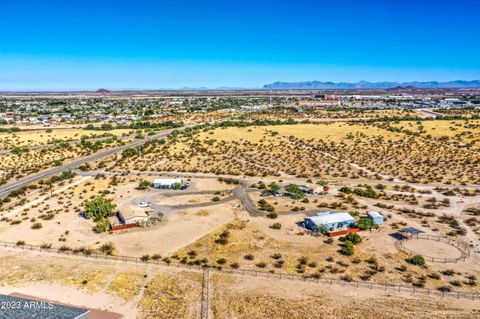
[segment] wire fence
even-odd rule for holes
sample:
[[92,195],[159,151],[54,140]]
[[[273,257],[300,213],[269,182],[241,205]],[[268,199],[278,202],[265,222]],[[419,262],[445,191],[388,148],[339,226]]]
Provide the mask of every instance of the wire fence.
[[[416,235],[409,236],[404,239],[396,241],[395,246],[398,250],[402,251],[410,255],[420,255],[427,261],[433,262],[450,263],[456,263],[460,261],[465,261],[470,255],[470,250],[468,246],[448,238],[435,235],[423,234],[418,234]],[[452,246],[456,248],[460,251],[460,256],[453,258],[447,258],[431,256],[425,255],[405,247],[404,243],[410,240],[429,240],[441,242],[445,243]]]
[[152,265],[160,265],[175,268],[202,271],[207,267],[210,272],[253,277],[269,279],[297,281],[327,285],[334,285],[347,287],[364,288],[387,291],[398,292],[404,292],[416,295],[446,297],[451,297],[459,299],[480,300],[480,293],[463,291],[454,291],[447,287],[440,287],[439,289],[421,288],[410,286],[357,281],[353,280],[345,280],[329,278],[312,277],[281,273],[243,269],[225,268],[183,264],[164,261],[159,259],[153,260],[127,256],[107,255],[89,254],[75,253],[71,250],[52,248],[44,248],[34,245],[18,244],[0,241],[0,247],[39,252],[71,256],[75,256],[80,258],[111,261]]

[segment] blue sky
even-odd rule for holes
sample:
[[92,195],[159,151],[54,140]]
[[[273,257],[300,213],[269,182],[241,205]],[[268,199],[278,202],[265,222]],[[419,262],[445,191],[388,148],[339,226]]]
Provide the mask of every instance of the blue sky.
[[19,0],[2,2],[0,13],[0,90],[38,90],[95,89],[102,87],[113,89],[148,89],[194,87],[258,87],[274,81],[304,81],[311,80],[334,81],[387,81],[480,79],[480,22],[480,2],[475,0],[386,0],[286,1],[282,0],[204,1],[199,0],[155,1],[50,0],[36,1]]

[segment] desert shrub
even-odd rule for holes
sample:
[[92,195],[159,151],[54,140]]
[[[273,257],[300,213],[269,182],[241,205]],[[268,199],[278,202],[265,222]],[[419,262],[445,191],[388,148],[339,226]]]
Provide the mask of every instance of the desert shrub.
[[370,219],[366,217],[362,217],[357,223],[357,227],[361,229],[361,230],[374,229],[378,228],[378,225],[377,225]]
[[350,233],[345,236],[345,238],[346,240],[351,242],[355,245],[361,243],[362,241],[362,240],[361,236],[356,233]]
[[224,258],[221,258],[216,261],[218,263],[216,264],[222,265],[226,263],[228,261]]
[[406,261],[414,265],[421,266],[425,266],[425,261],[424,257],[423,257],[419,255],[416,255],[409,258],[408,257]]
[[150,255],[146,254],[148,255],[144,255],[140,257],[140,260],[143,262],[147,262],[151,259]]
[[453,276],[455,273],[455,271],[451,269],[447,269],[447,270],[442,271],[442,274],[446,276]]
[[439,280],[441,279],[441,276],[437,273],[432,273],[427,276],[432,279]]
[[228,238],[229,240],[230,232],[228,230],[224,230],[215,241],[215,243],[221,244],[224,245],[228,244]]
[[141,190],[145,190],[150,188],[152,184],[147,180],[141,180],[138,185],[137,188],[137,189]]
[[42,228],[44,226],[40,223],[38,222],[33,224],[32,223],[31,229],[37,230]]
[[93,228],[94,232],[98,233],[102,233],[110,230],[110,223],[108,219],[106,218],[101,218],[99,219],[98,219],[94,227]]
[[42,243],[40,247],[42,249],[50,249],[52,246],[52,244],[50,243]]
[[340,251],[343,255],[350,256],[354,254],[354,245],[353,243],[349,241],[345,241],[342,246],[342,247]]
[[276,219],[278,216],[278,214],[274,212],[271,212],[267,214],[266,217],[272,219]]
[[274,259],[278,260],[278,259],[282,258],[282,255],[279,253],[275,253],[271,255],[271,258]]
[[104,243],[98,250],[102,253],[106,255],[113,255],[115,251],[115,248],[113,244],[109,242],[108,243]]
[[334,243],[334,239],[330,237],[328,238],[324,241],[324,243],[329,244],[333,244]]
[[277,230],[281,229],[281,224],[279,223],[275,223],[270,226],[271,229],[275,229]]

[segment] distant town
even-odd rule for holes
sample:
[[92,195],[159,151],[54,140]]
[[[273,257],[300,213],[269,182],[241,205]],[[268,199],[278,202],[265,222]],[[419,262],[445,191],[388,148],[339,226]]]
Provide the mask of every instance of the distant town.
[[283,108],[295,112],[303,112],[319,108],[366,109],[440,109],[453,107],[467,108],[480,106],[480,89],[423,89],[411,87],[405,88],[401,87],[387,90],[276,90],[204,91],[176,91],[114,92],[101,88],[97,92],[47,93],[38,94],[16,93],[0,93],[0,124],[35,124],[39,125],[74,124],[97,122],[111,122],[125,124],[140,120],[159,119],[187,112],[202,113],[213,111],[227,112],[260,111]]

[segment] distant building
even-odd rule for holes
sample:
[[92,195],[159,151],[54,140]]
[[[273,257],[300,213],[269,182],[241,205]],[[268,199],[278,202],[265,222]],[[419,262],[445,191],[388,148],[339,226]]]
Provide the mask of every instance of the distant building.
[[330,232],[353,227],[355,224],[355,220],[349,213],[343,212],[339,213],[325,212],[320,212],[315,216],[304,218],[304,224],[305,228],[312,230],[324,227],[328,231]]
[[463,106],[470,105],[470,103],[466,101],[461,100],[457,98],[447,98],[441,101],[440,100],[440,104],[444,106]]
[[173,188],[175,184],[179,184],[182,185],[183,183],[182,179],[176,178],[172,179],[155,179],[153,183],[153,187],[155,188],[164,189],[168,189]]

